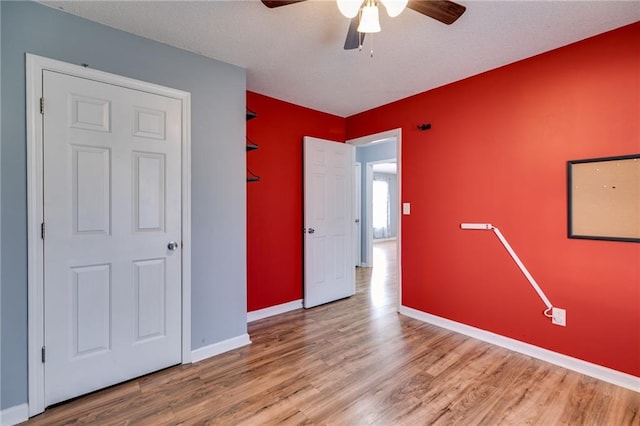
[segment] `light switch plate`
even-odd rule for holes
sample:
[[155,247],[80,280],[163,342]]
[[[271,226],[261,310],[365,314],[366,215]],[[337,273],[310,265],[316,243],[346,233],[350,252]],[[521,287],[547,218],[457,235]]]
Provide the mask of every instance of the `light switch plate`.
[[410,212],[411,208],[410,203],[403,203],[402,207],[403,215],[410,215]]

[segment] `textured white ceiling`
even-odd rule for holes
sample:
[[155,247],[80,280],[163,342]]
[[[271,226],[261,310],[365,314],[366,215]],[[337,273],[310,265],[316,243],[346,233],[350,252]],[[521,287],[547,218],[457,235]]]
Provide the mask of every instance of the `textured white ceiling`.
[[382,32],[373,37],[374,58],[369,55],[371,38],[367,36],[363,52],[342,50],[349,21],[340,14],[334,1],[309,1],[269,10],[258,1],[86,1],[48,1],[43,3],[109,26],[246,68],[248,90],[341,116],[347,116],[489,70],[635,22],[640,20],[640,1],[574,1],[566,0],[544,1],[496,1],[458,0],[468,8],[464,15],[450,27],[411,10],[405,10],[399,17],[391,18],[381,11]]

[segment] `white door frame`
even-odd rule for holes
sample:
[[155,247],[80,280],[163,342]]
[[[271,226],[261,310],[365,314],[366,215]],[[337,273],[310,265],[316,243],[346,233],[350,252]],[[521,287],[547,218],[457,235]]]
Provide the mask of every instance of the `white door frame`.
[[373,238],[372,209],[372,192],[373,170],[373,163],[368,161],[365,165],[365,185],[364,183],[366,197],[365,208],[366,208],[365,213],[367,227],[364,229],[365,237],[365,245],[366,259],[365,266],[373,267],[373,247],[372,242]]
[[354,162],[354,192],[355,196],[354,203],[354,216],[357,221],[355,224],[355,237],[354,235],[355,256],[354,260],[355,266],[362,266],[362,216],[361,212],[362,210],[362,164],[359,162]]
[[[396,243],[397,265],[398,292],[399,292],[397,311],[399,311],[402,301],[402,264],[401,260],[402,222],[401,208],[403,200],[402,197],[402,163],[401,159],[402,145],[402,128],[398,128],[386,131],[353,139],[345,141],[347,143],[356,146],[361,146],[381,141],[386,139],[395,138],[397,142],[396,163],[397,161],[398,209],[398,226]],[[373,263],[369,258],[366,261]],[[372,229],[372,225],[367,227]]]
[[41,224],[43,220],[43,133],[40,109],[40,98],[43,91],[42,74],[44,70],[48,70],[159,95],[176,99],[182,102],[182,141],[181,156],[182,180],[181,184],[182,198],[182,310],[182,364],[191,363],[191,226],[190,201],[191,193],[190,128],[190,93],[42,57],[26,53],[27,157],[28,255],[28,396],[29,417],[44,411],[44,365],[41,360],[41,349],[44,344],[44,267],[43,258],[44,242],[41,237]]

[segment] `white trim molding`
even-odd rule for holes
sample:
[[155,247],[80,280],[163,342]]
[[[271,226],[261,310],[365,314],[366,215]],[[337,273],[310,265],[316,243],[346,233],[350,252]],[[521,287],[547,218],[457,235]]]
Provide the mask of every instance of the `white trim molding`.
[[0,426],[12,426],[25,421],[28,420],[28,405],[25,403],[20,405],[14,406],[0,411]]
[[574,371],[640,393],[640,377],[635,376],[575,358],[490,332],[404,306],[401,306],[399,312],[403,315],[483,341],[501,347]]
[[288,312],[298,309],[301,309],[303,306],[302,299],[301,299],[265,308],[259,310],[251,311],[247,313],[247,323],[251,322]]
[[42,74],[45,69],[77,77],[84,78],[176,99],[182,103],[182,145],[181,149],[182,163],[181,189],[182,193],[182,223],[182,363],[190,363],[192,354],[191,347],[191,154],[190,108],[191,98],[190,93],[55,60],[26,53],[27,158],[28,294],[28,415],[33,416],[45,410],[44,366],[41,360],[41,349],[44,344],[44,292],[43,241],[40,237],[40,225],[43,221],[43,164],[42,160],[43,144],[42,121],[40,111],[40,98],[43,92]]
[[216,343],[196,349],[191,352],[191,360],[195,363],[214,356],[251,344],[251,341],[249,335],[245,333],[245,334],[238,336]]

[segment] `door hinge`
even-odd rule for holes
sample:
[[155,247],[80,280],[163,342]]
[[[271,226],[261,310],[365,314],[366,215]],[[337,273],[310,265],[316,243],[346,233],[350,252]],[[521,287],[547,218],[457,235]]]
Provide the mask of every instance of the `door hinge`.
[[42,96],[40,99],[40,113],[43,114],[44,114],[44,99]]
[[43,221],[41,224],[41,239],[43,239],[44,241],[45,235],[45,224]]
[[42,363],[45,363],[46,359],[46,350],[44,345],[41,349],[41,359]]

